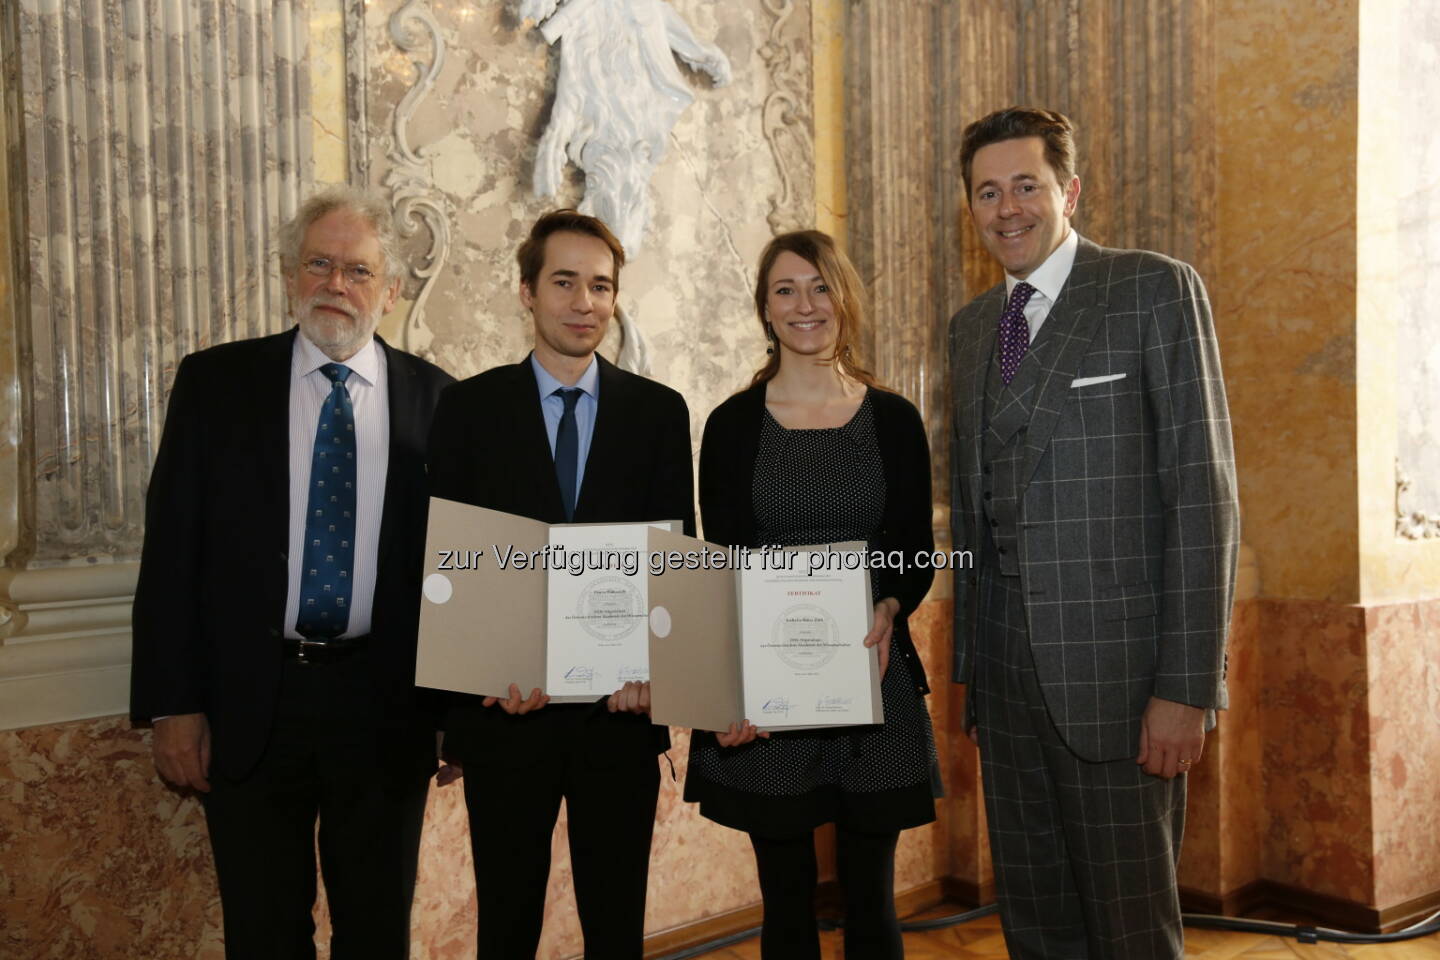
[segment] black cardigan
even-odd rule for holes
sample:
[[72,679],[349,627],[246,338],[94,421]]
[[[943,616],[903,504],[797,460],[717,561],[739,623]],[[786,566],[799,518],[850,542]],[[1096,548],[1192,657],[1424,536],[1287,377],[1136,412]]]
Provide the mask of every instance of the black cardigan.
[[[924,424],[916,408],[901,395],[872,387],[869,391],[887,488],[882,527],[871,543],[886,554],[899,549],[905,561],[904,571],[882,569],[878,578],[880,598],[893,597],[901,604],[894,621],[890,655],[908,660],[919,691],[930,693],[924,668],[909,635],[907,619],[927,594],[935,571],[912,563],[917,552],[931,553],[933,546],[930,459]],[[727,546],[758,548],[753,510],[753,476],[765,406],[765,383],[731,396],[711,413],[705,427],[700,456],[699,496],[706,540]]]

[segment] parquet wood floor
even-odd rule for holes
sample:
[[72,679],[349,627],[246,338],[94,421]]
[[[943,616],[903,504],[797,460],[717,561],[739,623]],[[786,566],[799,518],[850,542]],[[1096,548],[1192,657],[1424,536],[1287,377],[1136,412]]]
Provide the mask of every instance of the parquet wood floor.
[[[1302,944],[1293,940],[1256,934],[1186,928],[1186,958],[1192,960],[1347,960],[1440,960],[1440,934],[1421,939],[1392,944],[1374,945]],[[957,926],[929,932],[904,934],[907,960],[1007,960],[998,917],[992,915]],[[760,960],[759,937],[707,954],[696,960]],[[822,953],[825,960],[843,960],[840,932],[822,933]],[[940,908],[917,915],[923,917],[944,915],[953,908]]]

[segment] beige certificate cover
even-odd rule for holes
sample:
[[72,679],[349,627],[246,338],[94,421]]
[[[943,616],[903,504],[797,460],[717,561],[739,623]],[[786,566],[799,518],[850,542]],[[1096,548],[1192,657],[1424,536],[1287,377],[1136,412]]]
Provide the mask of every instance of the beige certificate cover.
[[[544,549],[549,539],[549,524],[440,498],[431,498],[424,563],[416,676],[416,685],[471,694],[506,697],[511,681],[519,686],[523,696],[545,684],[547,571],[517,564],[516,557]],[[502,576],[493,575],[503,561],[507,565]]]
[[[649,585],[650,627],[651,718],[657,723],[722,732],[744,719],[734,572],[728,569],[685,569],[683,564],[651,576]],[[654,529],[648,532],[651,556],[677,550],[682,557],[691,552],[722,551],[718,546],[677,533]]]

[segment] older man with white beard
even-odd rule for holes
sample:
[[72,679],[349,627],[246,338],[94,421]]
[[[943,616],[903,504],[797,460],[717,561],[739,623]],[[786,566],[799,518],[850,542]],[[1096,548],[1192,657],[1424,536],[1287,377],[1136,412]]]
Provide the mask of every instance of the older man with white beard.
[[421,562],[428,499],[424,452],[435,402],[451,376],[375,337],[378,320],[397,298],[403,269],[387,204],[364,192],[341,187],[311,198],[281,233],[281,263],[295,327],[282,334],[217,346],[185,357],[176,373],[162,440],[148,490],[145,540],[133,614],[132,716],[153,724],[155,764],[163,779],[203,799],[221,892],[227,958],[314,958],[315,827],[333,930],[330,955],[337,960],[408,958],[409,917],[428,782],[436,770],[434,723],[416,701],[413,684]]

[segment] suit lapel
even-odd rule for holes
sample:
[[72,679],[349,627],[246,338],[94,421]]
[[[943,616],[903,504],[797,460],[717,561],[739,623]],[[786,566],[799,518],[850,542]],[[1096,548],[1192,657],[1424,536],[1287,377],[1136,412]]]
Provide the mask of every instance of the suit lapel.
[[388,443],[387,452],[386,487],[382,503],[382,513],[376,565],[382,563],[402,513],[394,501],[406,493],[397,488],[404,471],[397,466],[404,462],[405,452],[399,446],[400,439],[410,435],[417,420],[416,414],[417,392],[413,379],[414,372],[408,365],[403,363],[399,352],[391,348],[377,335],[375,339],[385,358],[385,373],[387,380]]
[[257,492],[260,503],[255,515],[263,526],[262,540],[277,559],[274,569],[277,573],[269,579],[267,604],[277,624],[283,619],[288,589],[288,556],[290,536],[290,393],[292,385],[293,351],[297,328],[267,339],[252,408],[256,417],[258,462],[260,488]]
[[[516,483],[529,488],[540,517],[555,518],[549,522],[564,522],[565,512],[554,460],[539,396],[539,387],[533,370],[531,356],[527,357],[512,368],[515,378],[513,388],[508,392],[511,406],[507,416],[514,429],[514,447],[517,465],[514,475]],[[517,490],[517,500],[522,503],[532,498]]]
[[606,465],[626,463],[623,448],[625,442],[624,425],[635,420],[627,416],[625,408],[628,399],[618,369],[597,354],[599,368],[598,382],[597,413],[580,488],[577,494],[575,516],[576,520],[597,514],[597,508],[606,491]]
[[997,325],[1004,301],[1004,283],[981,295],[971,307],[978,319],[966,329],[958,324],[954,334],[957,338],[955,361],[953,375],[956,379],[953,387],[959,406],[956,419],[957,429],[965,431],[958,439],[962,453],[964,474],[971,488],[971,503],[980,503],[981,442],[984,419],[986,379],[997,336]]
[[1074,265],[1057,302],[1046,319],[1039,336],[1052,339],[1051,349],[1046,351],[1051,359],[1042,366],[1026,438],[1026,451],[1021,473],[1021,484],[1028,484],[1052,436],[1062,408],[1068,402],[1071,382],[1105,315],[1105,290],[1101,280],[1102,267],[1099,248],[1080,237]]

